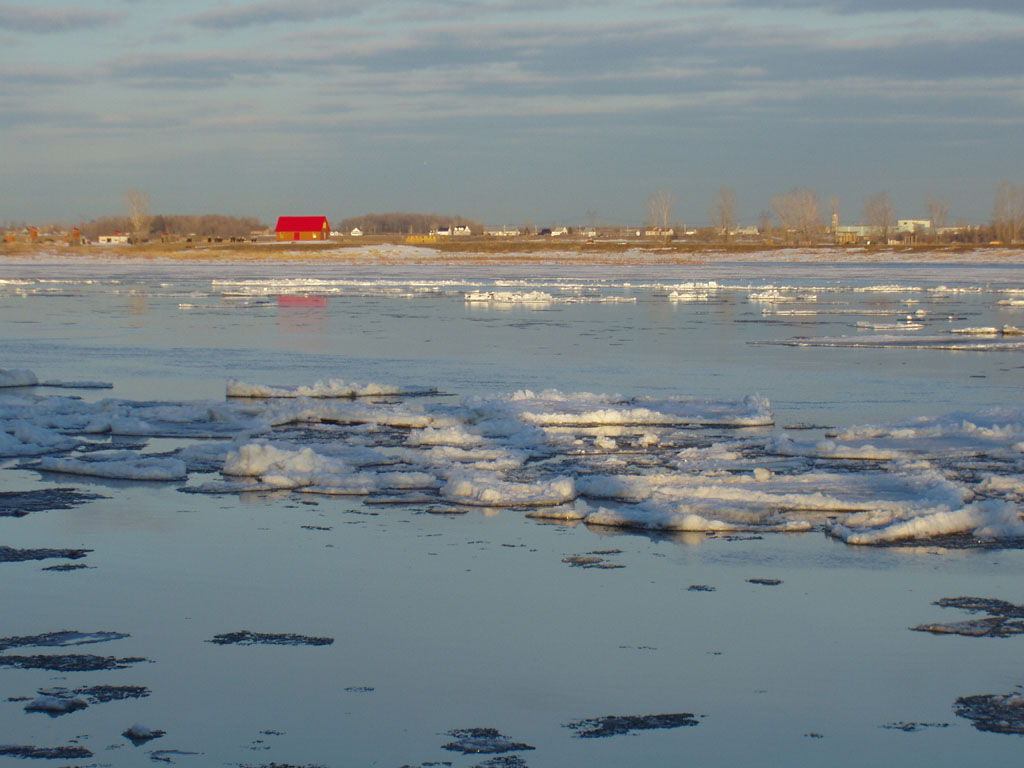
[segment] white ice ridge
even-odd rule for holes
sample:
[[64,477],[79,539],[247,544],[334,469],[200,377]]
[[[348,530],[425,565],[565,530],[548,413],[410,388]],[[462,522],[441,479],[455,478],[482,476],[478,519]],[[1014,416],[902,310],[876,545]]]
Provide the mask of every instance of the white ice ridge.
[[398,386],[372,383],[362,384],[335,379],[325,381],[319,380],[312,385],[276,386],[247,383],[231,378],[227,383],[227,398],[295,398],[299,397],[320,398],[348,398],[382,396],[394,396],[414,394],[428,394],[437,391],[429,388],[407,388]]
[[[852,426],[817,436],[775,428],[769,402],[755,395],[737,399],[640,398],[611,394],[519,390],[502,396],[371,400],[309,397],[295,388],[286,397],[232,398],[217,402],[135,402],[110,398],[91,403],[69,397],[14,394],[0,395],[0,454],[43,472],[76,473],[104,479],[174,482],[187,491],[217,493],[282,490],[316,494],[365,496],[367,503],[397,503],[440,508],[516,508],[535,517],[644,530],[774,532],[820,530],[851,544],[879,544],[896,540],[955,535],[977,539],[1024,537],[1024,408],[989,408],[894,423]],[[158,454],[147,451],[153,437],[174,438],[180,447]]]
[[79,389],[112,388],[112,383],[94,381],[70,381],[48,380],[40,381],[34,372],[29,370],[0,369],[0,388],[42,386],[56,388]]
[[553,303],[557,300],[552,294],[541,291],[531,291],[527,292],[515,291],[486,291],[481,290],[467,292],[463,298],[467,303],[482,302],[501,304],[518,304],[545,305]]
[[35,373],[29,370],[5,369],[0,369],[0,387],[15,387],[34,386],[38,384],[38,379]]

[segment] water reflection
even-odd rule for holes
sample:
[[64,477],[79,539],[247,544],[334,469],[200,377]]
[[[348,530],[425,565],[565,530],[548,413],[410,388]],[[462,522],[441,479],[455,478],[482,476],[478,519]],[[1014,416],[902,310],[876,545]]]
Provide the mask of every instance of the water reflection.
[[324,296],[290,295],[281,294],[277,296],[277,322],[278,346],[288,349],[297,349],[311,353],[323,353],[326,349],[326,338],[328,330],[328,298]]

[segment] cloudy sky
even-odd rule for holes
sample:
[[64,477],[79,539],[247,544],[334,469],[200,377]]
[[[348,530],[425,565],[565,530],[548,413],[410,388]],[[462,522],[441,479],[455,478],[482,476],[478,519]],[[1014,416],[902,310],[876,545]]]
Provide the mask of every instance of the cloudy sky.
[[641,222],[651,193],[667,187],[675,193],[674,218],[694,226],[708,221],[707,207],[722,184],[735,190],[742,222],[755,223],[774,195],[804,184],[816,190],[824,205],[836,195],[844,222],[860,220],[865,197],[887,190],[901,218],[924,217],[929,194],[949,199],[951,219],[980,223],[990,218],[994,188],[1002,178],[1024,184],[1024,2],[1020,0],[634,0],[235,0],[228,2],[145,0],[0,0],[0,220],[71,221],[124,212],[123,191],[134,186],[148,191],[154,212],[256,215],[269,222],[282,213],[324,214],[332,218],[396,210],[466,215],[496,225]]

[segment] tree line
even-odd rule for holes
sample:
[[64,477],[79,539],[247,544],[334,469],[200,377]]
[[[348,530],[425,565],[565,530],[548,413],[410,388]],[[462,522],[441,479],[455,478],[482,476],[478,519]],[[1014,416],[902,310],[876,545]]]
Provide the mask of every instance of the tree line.
[[[925,200],[930,229],[925,231],[926,238],[956,242],[989,242],[1016,243],[1024,239],[1024,188],[1005,180],[996,187],[991,222],[986,226],[949,226],[949,200],[943,197],[931,195]],[[816,192],[808,187],[802,186],[771,197],[771,209],[760,213],[757,230],[761,235],[790,244],[811,244],[819,241],[828,232],[834,232],[841,222],[838,197],[829,200],[830,221],[823,221],[822,206]],[[886,242],[897,225],[895,206],[887,192],[883,191],[866,197],[861,208],[862,223],[875,232],[881,242]],[[708,209],[712,227],[701,234],[728,240],[733,232],[737,221],[735,191],[722,185]],[[669,219],[674,197],[669,190],[660,190],[648,199],[646,224],[663,228]]]
[[175,239],[194,237],[210,237],[228,239],[235,237],[247,237],[253,232],[266,230],[268,226],[255,217],[240,217],[216,214],[195,215],[154,215],[143,221],[129,216],[108,216],[97,218],[79,225],[82,236],[93,241],[100,236],[121,232],[139,240],[158,239],[165,234]]
[[483,234],[483,223],[460,216],[448,216],[432,214],[392,212],[390,213],[372,213],[344,219],[337,224],[335,230],[347,233],[357,228],[365,235],[388,234],[419,235],[441,228],[469,227],[474,234]]

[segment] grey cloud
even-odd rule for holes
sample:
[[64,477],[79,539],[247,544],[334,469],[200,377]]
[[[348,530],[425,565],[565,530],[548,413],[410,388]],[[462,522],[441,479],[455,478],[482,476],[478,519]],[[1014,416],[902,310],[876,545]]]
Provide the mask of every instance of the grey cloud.
[[198,13],[182,18],[183,21],[196,27],[219,30],[223,30],[286,22],[308,22],[331,18],[347,17],[357,15],[366,7],[365,3],[348,0],[265,0],[259,2],[230,6]]
[[108,25],[118,21],[119,15],[110,12],[86,10],[73,7],[53,8],[37,8],[3,4],[0,8],[0,28],[18,32],[40,34],[65,32]]
[[[785,9],[814,9],[823,11],[847,14],[854,14],[901,11],[906,12],[929,12],[959,10],[966,11],[988,11],[1019,15],[1024,14],[1024,4],[1017,0],[732,0],[731,5],[746,7],[756,7],[774,10]],[[708,0],[708,5],[722,5],[714,0]],[[693,3],[683,2],[688,6]]]

